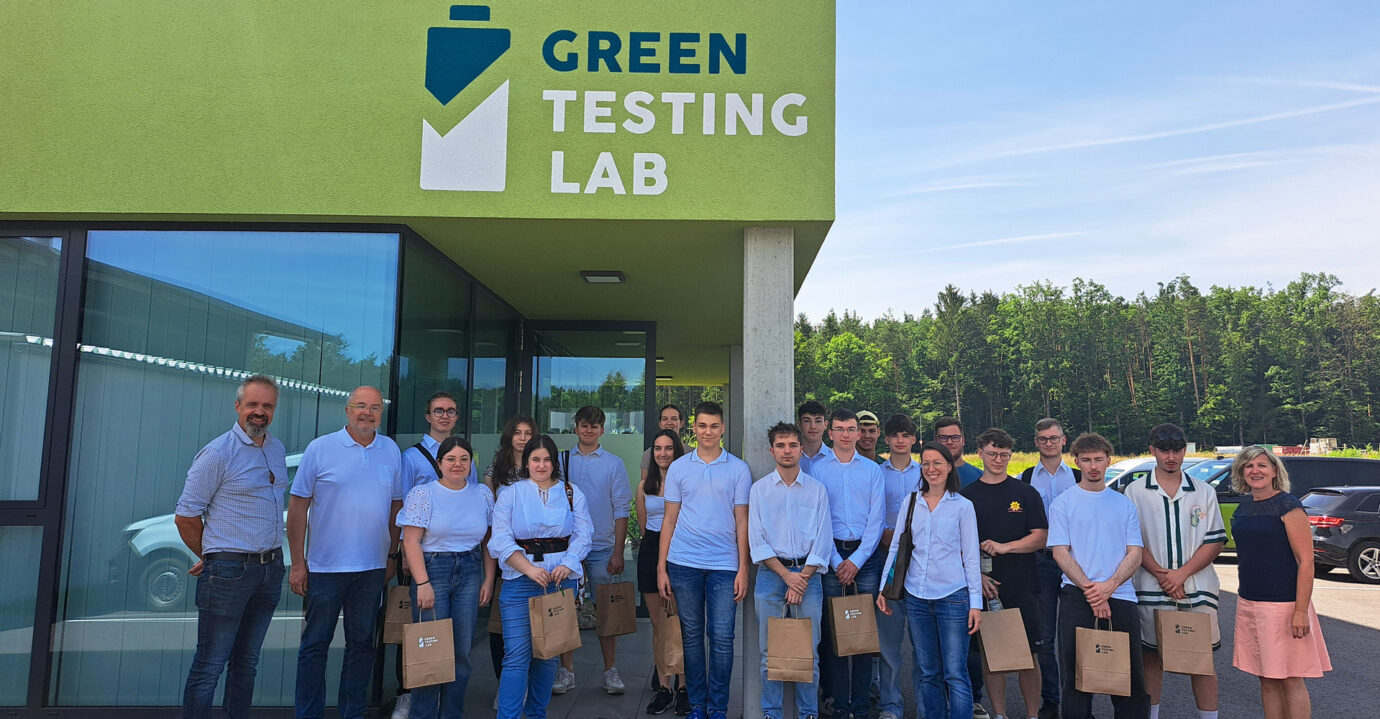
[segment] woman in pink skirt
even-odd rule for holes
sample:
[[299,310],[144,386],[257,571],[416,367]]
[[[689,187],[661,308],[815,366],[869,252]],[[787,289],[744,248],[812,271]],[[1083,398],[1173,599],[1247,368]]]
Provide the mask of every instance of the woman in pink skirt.
[[1233,665],[1260,678],[1265,719],[1307,719],[1311,713],[1310,700],[1303,678],[1318,677],[1332,668],[1311,598],[1314,575],[1311,530],[1300,501],[1289,493],[1288,474],[1281,461],[1266,448],[1252,445],[1238,455],[1231,468],[1232,489],[1247,496],[1233,515],[1232,531],[1237,547],[1239,567],[1239,598],[1236,612]]

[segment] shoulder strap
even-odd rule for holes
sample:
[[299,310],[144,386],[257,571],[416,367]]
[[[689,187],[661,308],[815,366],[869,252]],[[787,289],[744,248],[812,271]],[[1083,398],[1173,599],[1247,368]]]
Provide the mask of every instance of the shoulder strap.
[[442,478],[442,472],[437,461],[429,451],[423,446],[422,442],[419,442],[413,445],[428,461],[431,465],[438,479]]
[[566,496],[567,496],[569,508],[573,513],[573,490],[570,482],[567,478],[564,482]]
[[1082,473],[1080,469],[1076,468],[1071,468],[1071,471],[1074,477],[1076,484],[1081,483]]
[[903,533],[911,533],[911,525],[913,516],[913,512],[915,505],[918,492],[911,492],[905,524],[902,530]]
[[1020,478],[1025,484],[1030,484],[1032,480],[1034,470],[1034,466],[1033,466],[1026,469],[1021,473]]

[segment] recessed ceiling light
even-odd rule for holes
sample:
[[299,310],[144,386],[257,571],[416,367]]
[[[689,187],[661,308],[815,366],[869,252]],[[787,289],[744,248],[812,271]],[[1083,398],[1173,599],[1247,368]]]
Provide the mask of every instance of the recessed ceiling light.
[[665,362],[665,357],[661,356],[659,356],[655,358],[655,362],[661,363]]
[[674,377],[670,375],[656,375],[656,380],[660,381],[663,380],[670,380]]
[[644,343],[640,342],[613,342],[614,346],[623,347],[642,347]]
[[600,271],[584,270],[580,274],[587,283],[594,284],[620,284],[625,282],[624,272],[613,270]]

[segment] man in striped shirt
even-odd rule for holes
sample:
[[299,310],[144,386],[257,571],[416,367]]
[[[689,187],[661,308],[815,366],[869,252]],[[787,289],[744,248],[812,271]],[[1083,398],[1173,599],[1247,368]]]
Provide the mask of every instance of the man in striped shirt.
[[[1220,583],[1212,564],[1227,540],[1214,488],[1183,473],[1182,464],[1186,450],[1186,438],[1181,428],[1165,423],[1151,429],[1149,449],[1157,464],[1149,476],[1128,486],[1125,493],[1136,507],[1144,545],[1140,568],[1134,578],[1140,614],[1145,680],[1151,704],[1150,719],[1158,719],[1163,673],[1158,650],[1154,616],[1156,610],[1188,609],[1209,615],[1214,650],[1221,646],[1217,615]],[[1191,681],[1200,719],[1217,719],[1218,687],[1217,676],[1193,675]]]

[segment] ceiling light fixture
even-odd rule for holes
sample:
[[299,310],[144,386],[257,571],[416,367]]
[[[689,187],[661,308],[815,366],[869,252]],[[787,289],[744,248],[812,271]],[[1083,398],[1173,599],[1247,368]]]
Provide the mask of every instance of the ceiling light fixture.
[[583,279],[590,284],[620,284],[625,282],[625,276],[623,272],[614,270],[595,271],[591,270],[584,270],[580,272]]
[[670,375],[656,375],[656,380],[659,381],[666,380],[670,380],[674,377]]

